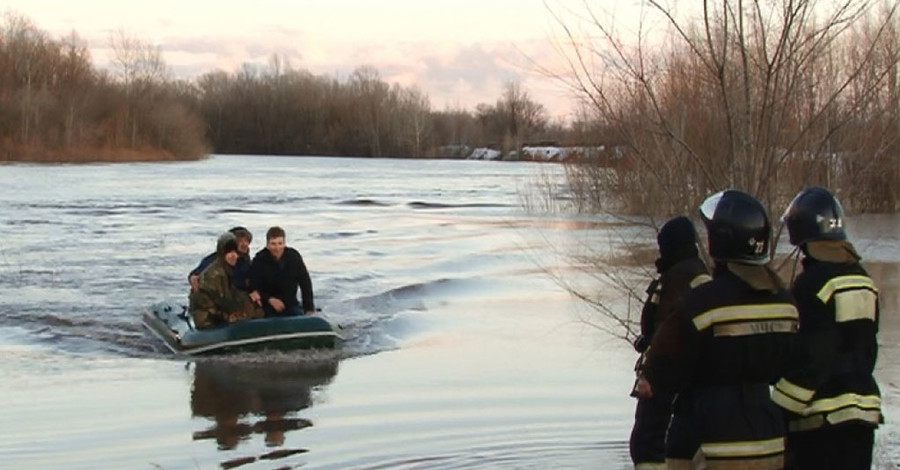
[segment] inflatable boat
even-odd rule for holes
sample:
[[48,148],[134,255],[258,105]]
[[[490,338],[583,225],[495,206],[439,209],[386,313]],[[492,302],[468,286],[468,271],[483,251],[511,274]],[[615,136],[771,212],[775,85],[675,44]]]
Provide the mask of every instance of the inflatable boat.
[[170,301],[156,303],[143,313],[142,322],[150,332],[164,342],[171,351],[178,354],[197,355],[272,349],[278,350],[335,348],[343,339],[340,326],[334,323],[321,314],[261,318],[241,321],[217,327],[202,329],[195,328],[186,306]]

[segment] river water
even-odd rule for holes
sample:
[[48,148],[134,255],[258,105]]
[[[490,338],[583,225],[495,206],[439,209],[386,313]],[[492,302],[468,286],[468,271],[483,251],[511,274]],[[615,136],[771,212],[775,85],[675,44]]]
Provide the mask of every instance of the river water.
[[[536,183],[558,179],[560,167],[528,163],[219,156],[196,162],[61,166],[0,165],[0,444],[0,467],[39,469],[395,469],[629,469],[627,442],[635,403],[628,397],[635,355],[627,343],[591,324],[592,311],[571,296],[559,281],[591,282],[571,267],[570,247],[607,248],[620,240],[653,242],[649,235],[614,218],[587,218],[522,210],[523,202],[555,199],[553,192]],[[317,305],[346,328],[348,340],[338,351],[245,354],[215,359],[191,360],[170,355],[141,328],[140,311],[158,300],[186,299],[186,274],[214,245],[217,234],[237,224],[254,232],[253,252],[262,248],[267,227],[282,225],[289,245],[301,251],[313,278]],[[900,468],[900,322],[897,315],[900,286],[900,217],[876,215],[852,218],[851,231],[883,293],[881,352],[878,368],[888,421],[877,433],[877,468]]]

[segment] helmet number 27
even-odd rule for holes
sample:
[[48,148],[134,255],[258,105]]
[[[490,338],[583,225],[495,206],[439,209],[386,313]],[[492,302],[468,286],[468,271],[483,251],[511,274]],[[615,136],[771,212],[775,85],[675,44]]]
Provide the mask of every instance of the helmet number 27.
[[764,253],[766,248],[766,244],[764,240],[759,240],[755,238],[750,238],[748,242],[753,249],[754,253],[759,254]]

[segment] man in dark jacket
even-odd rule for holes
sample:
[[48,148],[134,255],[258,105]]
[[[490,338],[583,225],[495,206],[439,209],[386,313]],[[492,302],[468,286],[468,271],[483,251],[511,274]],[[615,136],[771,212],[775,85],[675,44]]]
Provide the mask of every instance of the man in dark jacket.
[[[305,313],[309,314],[315,312],[313,289],[309,273],[301,255],[296,250],[285,245],[285,231],[278,226],[268,229],[266,247],[256,254],[251,264],[250,277],[251,299],[263,307],[267,316],[278,315],[299,315]],[[297,295],[298,286],[302,296],[302,303],[298,302]]]
[[[252,235],[245,227],[237,226],[228,230],[236,237],[237,243],[238,260],[232,269],[232,279],[235,287],[246,292],[249,290],[249,271],[251,263],[249,252]],[[188,277],[192,292],[196,291],[198,287],[200,276],[204,270],[215,261],[217,255],[214,251],[202,259],[198,265],[190,272]]]
[[882,422],[880,393],[873,374],[878,349],[876,336],[879,322],[878,290],[859,262],[860,258],[845,234],[843,210],[837,199],[826,188],[812,187],[801,191],[790,204],[783,218],[791,243],[803,251],[803,272],[793,281],[792,292],[797,300],[800,316],[799,346],[792,369],[774,386],[773,399],[789,412],[788,455],[795,465],[790,468],[824,470],[833,469],[850,470],[871,468],[875,428]]
[[[663,321],[672,314],[683,295],[690,289],[710,280],[706,266],[699,257],[694,226],[688,217],[680,216],[670,220],[663,225],[657,237],[659,256],[655,263],[659,277],[651,282],[647,290],[648,298],[644,305],[641,317],[641,334],[634,342],[634,347],[641,355],[636,370],[640,384],[641,366],[645,353],[656,330]],[[674,396],[670,393],[661,392],[645,398],[639,396],[640,391],[635,388],[633,395],[638,397],[634,425],[629,442],[630,454],[636,470],[665,469],[665,437],[671,414],[671,406]]]
[[701,206],[700,215],[707,229],[709,254],[715,262],[712,280],[687,292],[675,313],[662,324],[652,340],[644,370],[651,394],[663,392],[677,393],[666,443],[668,468],[685,468],[779,470],[784,467],[785,425],[780,410],[770,398],[770,387],[784,372],[798,328],[798,313],[791,296],[775,273],[768,267],[771,227],[764,207],[752,196],[737,190],[726,190],[709,197]]

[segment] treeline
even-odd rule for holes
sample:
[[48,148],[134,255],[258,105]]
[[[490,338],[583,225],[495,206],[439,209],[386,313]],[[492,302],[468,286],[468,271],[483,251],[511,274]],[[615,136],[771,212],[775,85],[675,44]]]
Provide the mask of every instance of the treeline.
[[546,110],[516,82],[508,82],[495,104],[481,104],[473,111],[461,109],[433,110],[428,96],[416,88],[387,84],[374,68],[362,66],[344,80],[295,69],[275,55],[266,66],[247,65],[233,73],[215,71],[190,80],[171,79],[159,49],[120,31],[109,38],[113,56],[109,70],[94,69],[86,43],[74,33],[56,40],[37,28],[29,19],[7,11],[0,26],[0,160],[73,161],[200,158],[211,152],[222,153],[383,157],[464,157],[473,147],[488,146],[507,152],[530,142],[566,140],[565,126],[549,123]]
[[0,26],[0,160],[71,161],[170,159],[198,158],[209,150],[203,119],[191,87],[179,81],[166,81],[158,51],[129,40],[121,34],[113,42],[116,49],[116,68],[114,72],[95,71],[85,42],[74,33],[54,40],[22,16],[6,13]]
[[489,146],[506,150],[519,149],[524,142],[563,138],[565,131],[562,125],[550,126],[544,107],[531,99],[517,82],[507,83],[501,96],[494,105],[482,104],[473,113],[463,109],[434,111],[427,96],[416,87],[403,87],[386,83],[374,68],[364,66],[356,69],[347,80],[314,75],[306,71],[292,69],[276,55],[266,67],[245,66],[235,73],[214,72],[203,75],[197,80],[198,98],[203,115],[209,126],[209,136],[217,152],[231,153],[380,157],[428,157],[459,158],[476,146]]
[[[832,188],[851,211],[900,211],[900,46],[896,1],[727,0],[707,3],[701,11],[678,11],[664,2],[649,2],[645,24],[655,28],[642,43],[623,36],[615,24],[593,21],[586,30],[575,25],[581,18],[606,19],[599,11],[566,18],[566,31],[590,31],[583,37],[570,36],[568,54],[571,73],[567,80],[592,107],[593,116],[601,128],[601,141],[618,144],[620,158],[597,165],[573,165],[568,170],[576,201],[583,211],[622,210],[663,215],[694,212],[699,201],[712,192],[729,187],[743,189],[761,198],[770,208],[784,208],[788,199],[804,186],[818,184]],[[584,56],[604,59],[599,67]]]

